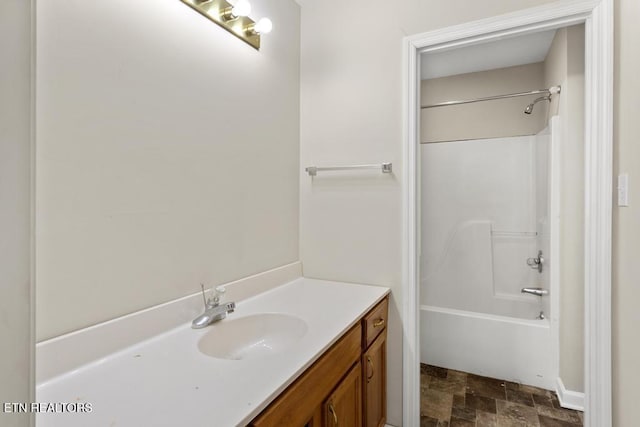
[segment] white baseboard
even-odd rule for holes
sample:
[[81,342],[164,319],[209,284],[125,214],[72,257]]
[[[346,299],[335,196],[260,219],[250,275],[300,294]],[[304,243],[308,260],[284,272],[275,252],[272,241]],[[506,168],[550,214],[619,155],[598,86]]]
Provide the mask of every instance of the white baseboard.
[[584,411],[584,403],[585,397],[584,393],[568,390],[565,387],[563,382],[559,376],[556,383],[556,391],[560,404],[564,408],[566,408],[575,410]]

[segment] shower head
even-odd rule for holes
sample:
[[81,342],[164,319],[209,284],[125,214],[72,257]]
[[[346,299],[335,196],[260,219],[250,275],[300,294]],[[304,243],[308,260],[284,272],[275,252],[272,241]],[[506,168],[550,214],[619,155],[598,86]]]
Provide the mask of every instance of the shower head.
[[535,100],[525,108],[524,113],[527,114],[531,114],[536,103],[537,103],[543,100],[551,101],[551,94],[547,95],[542,97],[540,97]]

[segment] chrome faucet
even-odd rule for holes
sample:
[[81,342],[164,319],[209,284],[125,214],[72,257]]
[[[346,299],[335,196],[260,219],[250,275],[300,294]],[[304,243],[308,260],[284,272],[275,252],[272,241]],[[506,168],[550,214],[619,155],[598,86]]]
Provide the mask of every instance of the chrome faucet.
[[205,297],[204,286],[205,285],[201,284],[203,298],[204,302],[205,310],[201,315],[195,318],[192,322],[192,329],[198,329],[203,328],[213,323],[226,318],[227,314],[234,312],[236,306],[235,302],[221,303],[221,300],[226,290],[223,286],[219,286],[214,289],[215,293],[213,297],[208,299]]

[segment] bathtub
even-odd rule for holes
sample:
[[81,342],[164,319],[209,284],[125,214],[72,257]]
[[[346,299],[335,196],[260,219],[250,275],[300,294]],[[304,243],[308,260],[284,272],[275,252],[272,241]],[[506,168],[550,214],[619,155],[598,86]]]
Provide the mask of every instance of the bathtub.
[[553,390],[556,382],[553,363],[553,355],[549,345],[551,341],[551,331],[549,319],[538,319],[532,320],[423,305],[420,308],[420,362],[428,364]]

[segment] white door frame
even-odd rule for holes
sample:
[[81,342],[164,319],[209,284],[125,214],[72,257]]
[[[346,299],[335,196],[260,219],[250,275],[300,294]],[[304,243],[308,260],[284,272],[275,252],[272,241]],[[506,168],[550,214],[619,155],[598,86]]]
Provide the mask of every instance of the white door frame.
[[403,350],[403,426],[418,427],[420,423],[419,314],[419,233],[420,229],[419,166],[420,105],[419,98],[420,54],[491,41],[501,37],[585,23],[585,257],[584,262],[585,284],[585,427],[610,427],[612,422],[611,389],[611,253],[613,96],[613,0],[568,0],[407,37],[403,41],[404,140],[403,145],[403,240],[402,317],[404,333]]

